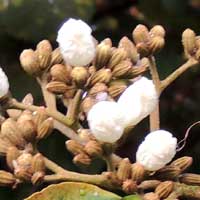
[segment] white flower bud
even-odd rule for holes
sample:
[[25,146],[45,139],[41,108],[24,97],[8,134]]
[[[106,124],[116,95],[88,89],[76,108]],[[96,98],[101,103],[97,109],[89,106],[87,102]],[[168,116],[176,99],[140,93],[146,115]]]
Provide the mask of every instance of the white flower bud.
[[148,134],[145,139],[140,145],[136,153],[136,158],[137,162],[144,166],[145,169],[151,171],[155,171],[160,169],[163,167],[172,160],[176,153],[177,140],[175,137],[174,138],[170,132],[163,130],[158,130]]
[[7,94],[9,89],[9,84],[8,79],[6,75],[0,66],[0,97],[1,97]]
[[64,23],[58,32],[57,41],[59,44],[61,51],[63,57],[66,63],[73,66],[84,66],[88,64],[92,61],[95,56],[95,44],[94,39],[91,34],[92,30],[91,29],[86,23],[81,20],[76,20],[71,18],[66,22]]
[[125,126],[135,125],[151,113],[155,108],[158,102],[159,98],[152,80],[147,79],[146,77],[142,77],[134,83],[127,88],[122,94],[118,100],[118,103],[123,109],[125,120]]
[[124,130],[124,117],[120,108],[116,102],[104,101],[100,101],[91,108],[89,112],[87,117],[89,125],[90,128],[92,133],[95,137],[97,139],[104,142],[113,143],[117,141],[122,135]]

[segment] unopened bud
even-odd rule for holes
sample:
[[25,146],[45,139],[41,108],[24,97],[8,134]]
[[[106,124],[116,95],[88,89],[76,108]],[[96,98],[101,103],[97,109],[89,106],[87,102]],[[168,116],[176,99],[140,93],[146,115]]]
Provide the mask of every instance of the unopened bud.
[[147,190],[154,190],[161,182],[157,180],[147,180],[142,182],[140,183],[142,184],[138,185],[138,189]]
[[83,145],[74,140],[67,140],[65,144],[67,149],[74,155],[77,155],[82,153],[85,151],[83,150],[84,146]]
[[183,183],[190,185],[200,185],[200,175],[198,174],[186,173],[181,175],[180,175],[179,180],[182,184]]
[[30,181],[32,176],[32,172],[27,169],[23,168],[24,167],[20,167],[16,169],[15,169],[14,173],[17,178],[22,180],[29,181]]
[[79,166],[87,166],[91,164],[91,159],[87,154],[81,153],[77,155],[73,158],[73,163]]
[[6,111],[10,118],[13,118],[15,121],[22,113],[22,111],[17,109],[7,109]]
[[194,31],[190,29],[186,29],[182,34],[182,43],[184,47],[184,51],[187,57],[188,55],[189,57],[194,54],[196,46],[196,35]]
[[131,164],[128,158],[124,158],[126,159],[121,160],[119,164],[117,172],[117,176],[120,180],[125,181],[125,180],[130,178],[131,172]]
[[25,95],[22,101],[23,104],[28,105],[33,105],[34,101],[33,95],[30,93],[29,93]]
[[11,170],[14,170],[13,161],[16,160],[17,160],[17,159],[20,155],[20,151],[14,146],[10,147],[9,147],[6,154],[6,162],[8,166]]
[[155,192],[161,199],[166,198],[167,198],[170,193],[172,192],[174,185],[175,184],[171,181],[165,181],[161,183],[156,187]]
[[38,126],[42,123],[42,122],[48,118],[48,116],[47,115],[44,107],[41,107],[41,108],[34,112],[33,115],[33,120],[37,127]]
[[110,69],[100,69],[100,70],[93,74],[91,77],[89,84],[89,86],[92,86],[96,84],[97,83],[104,83],[106,84],[111,80],[112,74]]
[[182,172],[189,168],[192,164],[193,160],[193,158],[191,157],[186,156],[179,158],[173,161],[170,165],[179,167],[181,171]]
[[17,146],[22,147],[26,144],[25,140],[21,137],[21,134],[16,121],[10,118],[6,119],[8,120],[5,120],[1,127],[1,132],[2,136],[3,136],[9,140],[12,144]]
[[18,157],[16,161],[17,161],[17,166],[19,166],[19,168],[22,167],[27,169],[32,167],[31,166],[31,165],[33,157],[30,153],[24,153],[22,154]]
[[88,70],[84,67],[74,67],[71,72],[71,76],[73,81],[75,82],[78,87],[83,87],[87,81],[89,75]]
[[71,84],[73,85],[66,85],[67,87],[66,92],[64,94],[64,98],[71,99],[69,98],[73,98],[77,90],[77,86],[76,88],[75,84]]
[[110,46],[108,47],[112,47],[112,40],[110,38],[106,38],[100,42],[102,43],[100,44],[104,44]]
[[114,98],[118,97],[119,96],[124,92],[127,87],[127,82],[123,80],[115,80],[111,82],[108,89],[109,95]]
[[155,193],[151,192],[150,193],[146,193],[143,197],[143,200],[160,200],[159,196]]
[[111,57],[111,48],[110,46],[103,43],[101,43],[97,46],[96,51],[96,56],[94,62],[94,66],[95,64],[96,69],[99,69],[106,66],[108,62]]
[[165,36],[165,32],[164,28],[160,25],[156,25],[149,31],[151,32],[149,32],[152,37],[159,36],[164,38]]
[[157,171],[156,170],[155,177],[158,178],[160,180],[172,180],[177,179],[177,178],[181,172],[180,168],[176,166],[166,166],[161,169]]
[[37,75],[40,71],[40,66],[38,57],[36,53],[31,49],[27,49],[23,51],[20,56],[20,62],[22,67],[28,74],[33,75]]
[[6,138],[5,140],[5,137],[1,136],[0,139],[0,155],[4,156],[6,154],[9,147],[13,146],[13,144]]
[[53,81],[57,81],[66,83],[70,83],[70,72],[65,65],[60,64],[56,64],[52,66],[50,70],[50,74],[52,78]]
[[137,50],[141,57],[149,56],[150,54],[150,52],[149,47],[147,43],[138,43],[136,46]]
[[127,53],[128,58],[132,59],[131,60],[134,64],[138,61],[139,57],[139,55],[135,46],[132,41],[127,38],[129,37],[124,36],[120,41],[118,46],[119,48],[123,48]]
[[52,52],[51,65],[51,66],[55,64],[61,64],[63,61],[63,57],[62,56],[59,48],[57,48]]
[[19,129],[21,133],[21,135],[26,141],[30,142],[34,140],[36,135],[36,127],[33,121],[34,120],[19,120],[17,123]]
[[67,85],[63,82],[57,81],[53,81],[49,82],[46,86],[46,89],[50,92],[57,94],[62,94],[66,92],[68,88],[67,89]]
[[15,184],[16,180],[14,176],[12,176],[14,175],[10,173],[3,170],[0,170],[0,186],[11,186]]
[[52,47],[49,41],[47,40],[43,40],[37,44],[36,51],[38,55],[40,66],[40,67],[42,70],[47,68],[49,66],[51,59]]
[[112,75],[115,77],[119,78],[126,77],[129,72],[132,68],[132,64],[130,60],[124,60],[122,61],[118,64],[113,67]]
[[148,42],[149,38],[149,32],[146,26],[139,24],[139,26],[138,24],[134,30],[133,29],[132,35],[134,40],[136,44],[141,43],[141,42],[144,43]]
[[137,186],[136,182],[130,179],[128,179],[124,181],[123,180],[122,189],[126,194],[132,194],[137,191]]
[[39,140],[40,140],[49,136],[53,130],[53,119],[51,118],[49,118],[45,120],[38,126],[37,131],[37,137],[35,137]]
[[93,156],[91,157],[96,157],[97,155],[97,157],[101,155],[102,155],[103,151],[101,145],[97,142],[93,140],[91,140],[85,145],[84,149],[88,155]]
[[95,138],[91,133],[90,129],[79,129],[78,132],[78,134],[80,138],[83,142],[87,142],[91,140],[95,140]]
[[116,48],[118,49],[114,49],[112,53],[112,55],[110,59],[108,65],[110,69],[111,67],[111,69],[116,65],[120,63],[121,61],[126,59],[127,58],[127,54],[126,50],[125,50],[122,48]]
[[152,38],[151,37],[150,45],[149,43],[149,48],[152,54],[153,53],[158,52],[164,47],[165,43],[165,41],[163,37],[157,36]]
[[133,165],[132,163],[131,170],[131,178],[132,180],[137,182],[137,183],[141,182],[144,178],[145,174],[145,170],[143,166],[142,165],[138,163],[134,163]]
[[32,162],[31,164],[33,172],[44,172],[45,170],[45,164],[43,156],[39,153],[37,153],[37,154],[33,156]]
[[107,88],[108,89],[106,85],[103,83],[96,83],[88,92],[89,95],[93,97],[96,97],[97,94],[103,92],[107,92]]

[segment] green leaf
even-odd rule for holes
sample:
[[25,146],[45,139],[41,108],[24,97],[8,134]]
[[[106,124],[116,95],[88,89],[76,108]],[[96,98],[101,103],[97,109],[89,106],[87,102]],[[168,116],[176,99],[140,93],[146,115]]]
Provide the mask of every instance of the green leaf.
[[66,183],[54,184],[56,185],[51,185],[44,189],[40,192],[35,193],[26,199],[24,200],[121,200],[121,197],[115,194],[102,189],[96,186],[84,183],[68,182],[64,182]]
[[122,200],[142,200],[142,198],[138,195],[127,195],[129,196],[125,196]]

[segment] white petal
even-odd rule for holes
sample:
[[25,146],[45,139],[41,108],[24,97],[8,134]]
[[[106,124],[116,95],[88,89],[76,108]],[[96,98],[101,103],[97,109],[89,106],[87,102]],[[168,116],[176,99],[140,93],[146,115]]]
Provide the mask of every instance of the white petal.
[[163,167],[172,160],[176,153],[177,140],[175,137],[174,138],[170,132],[163,130],[160,130],[152,132],[151,133],[147,135],[145,139],[140,145],[138,149],[136,154],[136,158],[137,162],[143,165],[146,170],[154,171],[159,169]]
[[116,102],[104,101],[100,101],[91,108],[88,114],[87,120],[88,119],[89,126],[93,135],[100,141],[112,143],[117,141],[122,135],[124,130],[123,121],[123,117],[122,112],[120,108]]
[[1,97],[7,94],[9,89],[9,84],[8,79],[6,75],[0,66],[0,97]]

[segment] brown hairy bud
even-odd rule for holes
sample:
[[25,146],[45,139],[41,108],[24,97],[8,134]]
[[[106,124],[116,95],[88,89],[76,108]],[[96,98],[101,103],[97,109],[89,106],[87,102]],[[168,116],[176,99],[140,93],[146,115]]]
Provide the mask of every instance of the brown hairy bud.
[[193,158],[188,156],[184,156],[184,157],[179,158],[173,161],[170,165],[172,166],[176,166],[180,168],[181,172],[185,171],[187,169],[192,165],[193,159]]
[[125,180],[130,178],[131,172],[131,164],[128,158],[125,158],[121,160],[119,164],[117,172],[117,176],[120,180],[125,181]]
[[159,170],[154,174],[156,178],[158,178],[160,180],[172,180],[177,179],[179,175],[181,172],[180,168],[176,166],[172,166],[168,165],[170,166],[166,166]]
[[172,192],[174,185],[175,184],[171,181],[166,181],[161,183],[156,187],[155,192],[161,199],[166,198],[167,198],[170,193]]
[[41,107],[41,108],[34,112],[33,115],[33,120],[37,127],[38,126],[42,123],[42,122],[48,118],[48,116],[47,115],[44,107]]
[[110,59],[108,65],[110,69],[111,67],[111,69],[116,65],[120,63],[121,61],[126,59],[127,58],[127,54],[126,50],[125,50],[122,48],[117,48],[113,50],[112,55]]
[[42,70],[47,68],[49,66],[51,59],[52,47],[49,41],[47,40],[43,40],[37,44],[36,51],[38,55],[40,66],[40,67]]
[[112,74],[110,69],[100,69],[100,70],[94,73],[91,77],[89,82],[89,86],[93,86],[97,83],[104,83],[106,84],[111,80]]
[[7,109],[6,111],[10,118],[13,118],[14,120],[18,120],[17,119],[22,113],[22,111],[17,109]]
[[139,57],[139,55],[135,46],[132,41],[127,38],[129,37],[124,36],[120,41],[118,46],[119,48],[123,48],[127,53],[128,58],[132,59],[131,60],[134,64],[138,61]]
[[165,32],[164,28],[160,25],[156,25],[152,28],[151,28],[150,32],[149,32],[151,36],[152,37],[159,36],[164,38],[165,36]]
[[96,51],[96,56],[94,62],[94,66],[95,64],[96,69],[99,69],[106,66],[108,62],[111,57],[111,47],[110,45],[106,45],[103,41],[103,43],[101,43],[97,46]]
[[188,28],[188,29],[185,30],[182,34],[182,43],[184,47],[184,51],[186,56],[188,57],[189,55],[189,57],[194,54],[196,46],[196,35],[194,31]]
[[79,166],[87,166],[91,164],[91,159],[88,155],[84,153],[81,153],[77,155],[73,158],[73,163]]
[[57,94],[62,94],[66,92],[68,88],[66,84],[64,82],[56,81],[52,81],[50,82],[46,85],[46,89],[50,92]]
[[88,92],[89,96],[97,97],[96,96],[97,94],[103,92],[107,92],[107,88],[108,89],[106,85],[103,83],[96,83]]
[[34,140],[36,135],[36,126],[33,121],[34,120],[20,120],[16,122],[18,123],[17,124],[19,129],[21,133],[21,135],[26,141],[30,142]]
[[159,196],[155,193],[151,192],[149,193],[144,194],[143,199],[144,200],[160,200]]
[[32,175],[31,180],[32,184],[34,185],[38,185],[42,183],[44,179],[45,174],[44,173],[44,172],[39,171],[37,172],[36,172]]
[[84,146],[76,141],[74,140],[67,140],[65,143],[66,147],[73,155],[77,155],[83,153],[84,153]]
[[73,81],[75,82],[78,87],[83,87],[86,83],[89,76],[89,74],[87,68],[83,67],[74,67],[71,72],[71,76]]
[[111,172],[103,172],[102,175],[104,175],[106,178],[107,179],[114,185],[117,186],[121,186],[122,183],[121,180],[119,180],[116,174],[117,173]]
[[130,179],[128,179],[124,181],[122,185],[122,190],[127,194],[132,194],[137,191],[137,186],[136,182]]
[[55,48],[57,49],[53,50],[52,54],[51,58],[52,56],[51,61],[50,66],[51,64],[51,66],[55,64],[61,64],[63,62],[63,58],[59,48]]
[[10,147],[14,145],[6,138],[6,140],[4,136],[0,136],[0,155],[4,156],[6,153],[9,147]]
[[6,154],[6,162],[8,166],[11,170],[14,170],[13,161],[17,160],[17,159],[20,155],[20,151],[14,146],[10,147],[9,147]]
[[20,123],[24,121],[33,120],[33,116],[31,112],[26,110],[25,111],[24,110],[18,119],[17,118],[17,123]]
[[141,182],[139,186],[138,184],[138,189],[147,190],[154,190],[161,182],[157,180],[147,180],[142,182]]
[[133,30],[132,34],[134,41],[136,44],[141,43],[145,43],[149,41],[149,32],[146,26],[139,24],[139,26],[138,24],[134,30]]
[[150,53],[149,47],[147,43],[141,43],[143,42],[139,43],[136,45],[137,50],[141,57],[145,57],[150,55],[151,51]]
[[14,173],[17,178],[22,180],[29,181],[30,181],[32,176],[32,172],[27,169],[23,168],[24,167],[20,167],[16,169],[15,169]]
[[108,47],[112,47],[112,40],[110,38],[106,38],[100,42],[102,43],[100,44],[104,44],[110,46]]
[[66,83],[70,83],[70,72],[67,67],[67,66],[60,64],[56,64],[52,66],[50,70],[50,74],[52,78],[53,81],[57,81]]
[[3,136],[9,140],[12,144],[17,146],[22,147],[26,144],[25,140],[21,137],[21,133],[19,129],[16,121],[11,118],[8,118],[8,119],[4,121],[1,127],[1,132],[2,136]]
[[31,49],[27,49],[23,51],[20,55],[20,62],[22,67],[25,71],[26,72],[31,75],[36,75],[41,71],[39,61],[39,59],[36,53]]
[[34,154],[31,164],[33,172],[44,172],[45,170],[45,164],[44,157],[39,153],[38,152],[35,156]]
[[121,95],[125,90],[126,89],[128,84],[127,85],[127,81],[121,80],[115,80],[111,82],[108,89],[109,95],[114,98],[115,98]]
[[165,45],[165,41],[163,37],[158,36],[154,36],[156,37],[151,38],[149,46],[149,48],[151,52],[151,53],[155,53],[160,51],[164,46]]
[[146,172],[144,168],[141,164],[137,163],[133,163],[135,164],[132,164],[131,169],[131,178],[132,180],[137,182],[138,183],[142,181],[144,179],[145,175]]
[[118,64],[113,67],[112,75],[115,77],[120,78],[126,77],[131,69],[132,69],[132,63],[131,61],[127,59],[128,60],[124,60],[122,61]]
[[198,174],[186,173],[181,175],[180,175],[179,180],[182,184],[183,183],[190,185],[200,185],[200,175]]
[[96,157],[101,156],[103,153],[102,147],[101,146],[97,141],[91,140],[88,142],[87,143],[84,148],[85,152],[89,155],[93,157],[93,156]]
[[27,169],[32,167],[31,166],[31,165],[33,157],[30,153],[24,153],[22,154],[17,158],[16,163],[17,161],[17,166],[22,167]]
[[10,173],[3,170],[0,170],[0,186],[11,186],[15,184],[16,180],[16,179],[13,174]]
[[42,122],[38,127],[37,130],[37,134],[36,138],[39,140],[40,140],[49,136],[53,130],[54,126],[53,128],[53,120],[52,118],[48,118]]

